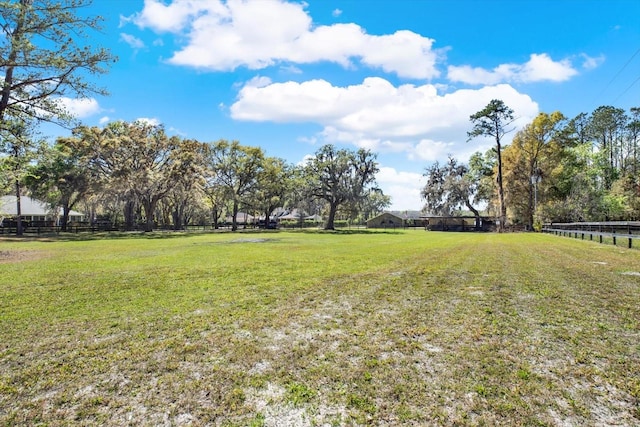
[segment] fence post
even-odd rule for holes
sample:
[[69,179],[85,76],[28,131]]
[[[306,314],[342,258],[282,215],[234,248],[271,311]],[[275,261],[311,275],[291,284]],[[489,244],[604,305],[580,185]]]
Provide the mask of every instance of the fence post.
[[616,244],[616,240],[615,229],[612,228],[613,243],[614,247]]

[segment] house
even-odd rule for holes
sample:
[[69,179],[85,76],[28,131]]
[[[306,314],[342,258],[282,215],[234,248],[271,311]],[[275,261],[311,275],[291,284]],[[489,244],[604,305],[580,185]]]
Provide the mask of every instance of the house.
[[405,222],[403,218],[397,215],[390,212],[385,212],[375,217],[367,220],[366,224],[367,228],[402,228],[405,226]]
[[319,215],[308,215],[305,211],[295,208],[290,211],[282,210],[277,216],[277,220],[301,221],[301,220],[318,222],[322,221],[322,217]]
[[[236,216],[236,224],[241,225],[247,225],[255,223],[257,219],[252,215],[249,214],[245,212],[238,212]],[[233,221],[233,215],[230,215],[225,218],[225,222],[230,225]]]
[[[51,209],[49,205],[45,203],[27,196],[21,196],[20,200],[21,212],[21,218],[28,223],[32,224],[47,225],[58,225],[63,213],[61,207],[57,211]],[[0,199],[0,223],[15,223],[17,212],[17,203],[16,196],[2,196]],[[69,214],[69,222],[80,222],[85,220],[85,215],[79,212],[71,210]]]

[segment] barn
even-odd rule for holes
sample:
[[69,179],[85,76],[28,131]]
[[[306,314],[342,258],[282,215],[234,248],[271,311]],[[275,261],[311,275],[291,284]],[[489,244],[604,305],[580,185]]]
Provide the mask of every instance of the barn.
[[403,218],[387,211],[375,217],[370,219],[366,221],[367,228],[402,228],[405,226],[405,222]]

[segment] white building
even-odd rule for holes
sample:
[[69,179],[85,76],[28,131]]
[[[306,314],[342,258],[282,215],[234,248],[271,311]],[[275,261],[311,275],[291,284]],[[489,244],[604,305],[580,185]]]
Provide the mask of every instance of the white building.
[[[21,206],[21,215],[22,219],[28,222],[51,222],[57,225],[63,213],[61,207],[57,213],[50,208],[46,203],[33,199],[27,196],[21,196],[20,202]],[[16,196],[2,196],[0,199],[0,224],[5,220],[15,220],[17,213],[17,203]],[[69,214],[69,222],[84,221],[85,215],[79,212],[71,210]]]

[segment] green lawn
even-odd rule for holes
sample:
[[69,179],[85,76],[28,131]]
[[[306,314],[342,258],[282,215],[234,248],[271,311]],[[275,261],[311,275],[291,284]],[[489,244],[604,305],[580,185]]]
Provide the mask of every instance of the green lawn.
[[640,251],[541,234],[507,234],[439,233],[413,230],[390,233],[346,233],[296,232],[105,236],[101,239],[0,240],[0,425],[223,425],[279,426],[348,425],[640,425]]

